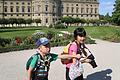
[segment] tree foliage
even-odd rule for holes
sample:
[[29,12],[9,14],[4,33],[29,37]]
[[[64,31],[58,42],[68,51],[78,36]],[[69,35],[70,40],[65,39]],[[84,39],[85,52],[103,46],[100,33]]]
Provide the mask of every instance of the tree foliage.
[[120,0],[116,0],[114,6],[114,11],[112,16],[112,20],[115,24],[120,25]]

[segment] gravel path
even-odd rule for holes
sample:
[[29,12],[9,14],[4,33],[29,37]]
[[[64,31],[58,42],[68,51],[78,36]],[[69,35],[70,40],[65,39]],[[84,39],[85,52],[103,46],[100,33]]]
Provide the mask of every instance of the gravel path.
[[[84,78],[87,80],[120,80],[120,61],[120,43],[113,43],[100,40],[96,40],[96,44],[87,45],[93,53],[96,58],[96,61],[98,65],[98,67],[94,69],[88,64],[84,64]],[[0,54],[0,80],[25,80],[26,71],[25,70],[25,64],[27,60],[31,55],[35,53],[35,49],[31,50],[29,50],[17,51],[11,52]],[[49,80],[65,80],[65,66],[60,63],[60,60],[58,60],[52,63],[51,64],[49,75]],[[63,47],[56,47],[52,48],[51,52],[59,53],[62,52]]]

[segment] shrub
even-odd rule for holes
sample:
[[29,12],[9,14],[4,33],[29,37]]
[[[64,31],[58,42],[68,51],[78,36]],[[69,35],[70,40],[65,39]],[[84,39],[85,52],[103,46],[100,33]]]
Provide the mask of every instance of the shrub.
[[24,42],[24,45],[34,44],[36,42],[31,38],[33,37],[29,36],[25,39],[24,38],[23,44]]
[[31,38],[35,43],[39,38],[44,37],[45,37],[45,33],[43,32],[38,31],[32,35]]
[[5,47],[5,46],[10,44],[11,40],[12,39],[8,39],[2,38],[0,36],[0,46]]
[[20,45],[22,43],[22,39],[19,37],[15,37],[15,41],[17,45]]
[[12,51],[17,51],[22,50],[31,49],[35,48],[35,45],[21,45],[19,46],[14,46],[4,47],[0,48],[0,53]]
[[50,23],[49,28],[52,28],[55,27],[51,24]]
[[51,38],[55,37],[55,33],[52,31],[48,31],[47,34],[47,38],[49,39],[53,39]]
[[66,27],[64,24],[60,23],[58,24],[57,24],[54,26],[56,30],[57,29],[65,29]]

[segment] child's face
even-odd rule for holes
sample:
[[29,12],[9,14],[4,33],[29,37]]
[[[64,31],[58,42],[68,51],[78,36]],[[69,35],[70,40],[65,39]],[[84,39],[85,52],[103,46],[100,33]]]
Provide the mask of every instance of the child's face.
[[49,53],[50,51],[50,44],[46,44],[48,45],[42,45],[40,48],[41,52],[45,54]]
[[79,36],[78,34],[77,39],[77,41],[81,43],[85,43],[84,42],[86,38],[85,36]]

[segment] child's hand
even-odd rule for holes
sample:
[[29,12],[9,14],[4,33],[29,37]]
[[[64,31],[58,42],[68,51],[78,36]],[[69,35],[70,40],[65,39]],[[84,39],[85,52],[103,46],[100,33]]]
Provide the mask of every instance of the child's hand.
[[77,59],[80,59],[81,57],[80,53],[79,55],[78,53],[76,56]]
[[80,61],[83,63],[88,63],[92,61],[91,59],[87,59],[87,57],[84,57],[83,59],[82,57]]
[[84,60],[86,64],[87,63],[88,63],[92,61],[91,59],[86,59]]

